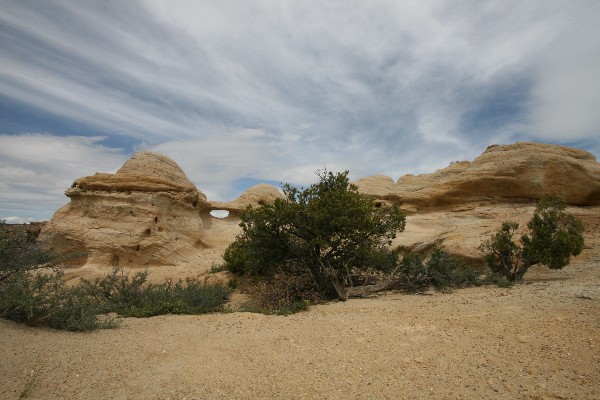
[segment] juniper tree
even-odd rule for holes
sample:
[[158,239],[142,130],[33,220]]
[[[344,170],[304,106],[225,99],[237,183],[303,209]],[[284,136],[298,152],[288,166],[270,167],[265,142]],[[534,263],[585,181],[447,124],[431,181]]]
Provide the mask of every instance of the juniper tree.
[[343,300],[347,299],[347,288],[354,286],[353,275],[357,272],[371,270],[384,270],[392,268],[397,263],[397,255],[387,250],[390,243],[405,226],[405,214],[396,206],[375,207],[372,200],[359,194],[356,186],[349,183],[348,172],[334,173],[325,170],[317,172],[318,182],[305,189],[299,189],[288,184],[283,185],[284,198],[276,200],[273,204],[255,208],[248,208],[241,216],[242,232],[226,250],[224,258],[228,269],[233,272],[262,276],[272,276],[276,273],[295,274],[309,276],[320,293],[326,296],[332,294]]
[[513,239],[520,224],[513,222],[503,222],[501,228],[487,241],[482,244],[481,249],[487,252],[485,258],[486,262],[493,272],[499,273],[512,281],[521,280],[527,271],[532,265],[541,264],[553,269],[561,269],[570,263],[570,257],[580,254],[584,247],[583,226],[580,220],[572,214],[565,212],[566,206],[565,202],[559,198],[549,198],[539,201],[532,218],[527,225],[529,231],[522,235],[518,243]]

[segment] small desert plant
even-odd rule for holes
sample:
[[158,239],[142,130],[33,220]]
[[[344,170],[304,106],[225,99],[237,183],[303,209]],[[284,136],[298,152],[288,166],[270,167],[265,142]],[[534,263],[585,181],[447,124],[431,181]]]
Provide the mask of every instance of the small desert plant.
[[253,290],[254,296],[257,300],[257,311],[268,314],[273,314],[286,315],[307,309],[310,304],[318,303],[321,299],[313,281],[308,275],[293,275],[279,272],[274,275],[271,279],[260,281]]
[[74,331],[84,331],[115,326],[115,322],[109,319],[98,319],[97,314],[101,313],[101,306],[85,296],[79,296],[77,290],[69,287],[64,283],[62,270],[56,268],[43,272],[39,269],[58,259],[44,250],[37,241],[37,233],[27,230],[25,231],[3,231],[0,236],[0,317],[33,325],[44,325],[59,329]]
[[3,232],[0,236],[0,284],[12,275],[16,273],[33,269],[54,259],[52,255],[44,250],[36,241],[36,237],[29,232],[22,231],[20,232]]
[[21,272],[12,274],[10,278],[6,280],[0,288],[0,316],[17,322],[23,322],[29,325],[44,325],[59,329],[71,331],[87,331],[97,329],[110,328],[117,325],[113,319],[100,319],[97,315],[103,312],[102,306],[87,296],[81,296],[76,288],[67,287],[62,279],[64,274],[59,269],[49,273],[37,272],[33,273]]
[[509,280],[503,275],[496,272],[491,272],[485,276],[481,281],[482,284],[487,285],[494,285],[499,287],[508,288],[513,286],[513,282]]
[[397,272],[400,286],[406,290],[411,291],[419,291],[428,288],[432,286],[438,289],[458,288],[477,285],[479,284],[479,275],[475,270],[468,266],[463,264],[460,260],[438,246],[434,249],[430,258],[426,259],[420,255],[409,255],[404,257]]
[[111,313],[116,313],[122,316],[144,317],[168,313],[179,314],[199,314],[219,310],[232,290],[220,284],[209,284],[196,278],[191,278],[175,282],[171,280],[158,284],[147,283],[148,271],[142,271],[131,276],[119,269],[115,269],[107,275],[92,281],[82,279],[75,287],[65,284],[63,271],[57,267],[50,268],[49,265],[54,265],[62,260],[47,253],[37,241],[37,235],[26,231],[15,231],[1,230],[0,235],[0,317],[33,325],[44,325],[59,329],[73,331],[83,331],[115,327],[118,321],[105,315]]
[[211,265],[210,272],[212,273],[216,273],[226,271],[227,269],[226,265],[223,263],[220,264],[214,263]]
[[147,283],[148,271],[138,272],[131,277],[120,269],[116,268],[109,275],[92,281],[82,280],[80,290],[88,296],[92,297],[104,305],[104,312],[114,312],[127,317],[146,317],[165,314],[199,314],[212,312],[220,309],[223,303],[231,293],[231,289],[225,287],[219,283],[213,284],[202,282],[197,278],[189,278],[175,282],[169,279],[162,283],[156,284]]
[[115,313],[125,317],[146,317],[165,314],[201,314],[219,310],[232,291],[220,284],[209,284],[194,278],[174,282],[170,280],[159,284],[146,284],[148,272],[138,272],[132,277],[120,270],[116,269],[106,276],[92,281],[82,279],[79,285],[69,287],[64,283],[62,271],[56,270],[52,273],[26,273],[14,274],[0,287],[0,316],[8,319],[33,325],[44,325],[59,329],[73,331],[84,331],[116,327],[117,321],[112,318],[101,317],[102,314]]
[[30,375],[25,384],[19,395],[18,399],[24,399],[28,398],[31,394],[37,383],[41,369],[35,369],[31,371]]

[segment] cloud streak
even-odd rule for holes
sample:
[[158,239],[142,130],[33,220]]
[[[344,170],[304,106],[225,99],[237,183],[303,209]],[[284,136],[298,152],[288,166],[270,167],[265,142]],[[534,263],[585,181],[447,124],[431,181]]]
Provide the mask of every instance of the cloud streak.
[[[244,182],[267,180],[310,184],[316,168],[350,169],[355,178],[380,172],[396,178],[405,173],[430,172],[454,160],[474,158],[488,145],[528,139],[580,146],[599,154],[600,121],[594,105],[600,104],[600,35],[595,23],[600,19],[600,6],[596,1],[456,2],[446,0],[289,2],[253,1],[143,1],[71,2],[58,0],[45,2],[43,8],[29,2],[8,2],[0,10],[0,115],[2,140],[27,140],[31,149],[38,143],[70,142],[90,153],[108,154],[107,162],[91,159],[84,167],[114,169],[135,150],[152,149],[173,157],[210,198],[227,199],[239,194]],[[35,183],[48,169],[12,159],[3,163],[12,188],[30,172]],[[8,213],[28,191],[14,192],[3,200]],[[26,133],[42,131],[30,121],[44,114],[44,140]],[[61,182],[81,176],[66,167],[56,172]]]
[[117,149],[107,148],[101,144],[103,137],[61,137],[44,134],[28,134],[26,135],[0,135],[0,218],[11,220],[18,218],[25,220],[31,219],[35,220],[46,219],[67,201],[63,193],[69,187],[75,178],[92,174],[97,171],[115,172],[117,167],[125,161],[126,157]]

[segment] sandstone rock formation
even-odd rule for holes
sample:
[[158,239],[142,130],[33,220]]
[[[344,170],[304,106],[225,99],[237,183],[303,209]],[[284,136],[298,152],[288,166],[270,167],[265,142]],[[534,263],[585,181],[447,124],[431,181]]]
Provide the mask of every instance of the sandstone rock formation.
[[482,241],[488,238],[506,220],[517,221],[523,229],[531,217],[537,200],[549,196],[559,196],[572,206],[570,210],[586,220],[594,220],[598,212],[596,205],[600,205],[600,165],[592,154],[582,150],[548,144],[526,143],[518,143],[505,146],[491,146],[480,156],[471,162],[467,161],[459,162],[430,174],[402,176],[397,182],[386,176],[366,177],[355,182],[360,192],[374,198],[377,203],[398,203],[408,214],[406,230],[395,239],[394,246],[403,246],[406,252],[426,252],[436,245],[443,245],[452,252],[468,259],[477,259],[482,255],[478,248]]
[[219,202],[215,201],[211,202],[212,209],[219,209],[228,211],[231,213],[236,214],[242,212],[249,206],[257,207],[260,206],[273,203],[276,199],[284,197],[279,191],[279,190],[273,186],[268,184],[257,184],[247,190],[235,200],[228,202]]
[[528,143],[517,143],[505,146],[491,146],[480,156],[471,162],[466,161],[453,164],[431,174],[402,176],[396,183],[390,177],[378,176],[363,178],[356,182],[360,192],[371,196],[381,201],[403,203],[408,210],[429,210],[471,203],[504,203],[527,202],[550,196],[560,196],[568,203],[574,205],[600,205],[600,165],[592,154],[582,150],[548,144]]
[[210,208],[205,196],[188,179],[176,163],[167,157],[151,152],[136,153],[114,174],[98,173],[92,176],[77,179],[65,194],[71,199],[70,203],[58,210],[42,232],[42,239],[50,240],[50,246],[64,253],[87,252],[87,256],[78,262],[111,266],[158,265],[173,265],[185,259],[198,249],[204,247],[202,217]]
[[[42,232],[40,238],[61,253],[68,255],[80,253],[86,255],[70,261],[75,266],[97,267],[104,268],[113,266],[126,267],[178,266],[184,264],[204,267],[219,262],[223,251],[239,231],[237,215],[249,205],[256,206],[269,203],[281,195],[277,189],[269,185],[256,185],[231,202],[209,202],[204,194],[195,187],[176,163],[168,157],[152,152],[137,153],[114,174],[101,173],[77,179],[65,193],[71,199],[70,203],[57,211]],[[232,213],[229,218],[221,219],[211,217],[210,211],[217,209],[226,210]]]
[[[78,259],[74,266],[86,266],[71,271],[71,276],[90,276],[90,270],[102,276],[111,266],[153,268],[152,276],[157,277],[194,275],[222,262],[223,251],[239,232],[239,213],[249,205],[258,206],[271,203],[282,195],[274,186],[263,184],[253,186],[235,200],[227,202],[210,201],[189,180],[173,160],[152,152],[135,153],[115,174],[100,173],[79,179],[65,193],[72,201],[58,211],[42,231],[41,238],[63,253],[86,252],[86,256]],[[591,154],[581,150],[544,144],[518,143],[506,146],[491,146],[472,162],[459,162],[431,174],[402,176],[397,183],[387,176],[374,176],[361,179],[356,182],[360,192],[374,198],[376,204],[399,203],[408,213],[406,230],[399,234],[393,245],[409,252],[426,252],[436,245],[443,245],[452,252],[467,259],[479,259],[482,253],[476,248],[506,220],[515,220],[524,226],[532,214],[537,199],[551,195],[561,195],[572,206],[570,211],[600,225],[600,165]],[[211,210],[228,210],[230,215],[223,219],[211,217]]]

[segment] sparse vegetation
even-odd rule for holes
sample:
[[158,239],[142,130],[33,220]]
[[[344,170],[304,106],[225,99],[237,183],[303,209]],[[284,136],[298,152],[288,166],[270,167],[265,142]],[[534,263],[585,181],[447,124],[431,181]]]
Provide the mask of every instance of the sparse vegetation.
[[212,273],[216,273],[226,271],[227,269],[225,264],[224,263],[216,264],[218,263],[213,263],[210,268],[210,272]]
[[511,281],[520,281],[531,266],[537,264],[542,264],[552,269],[561,269],[570,263],[570,256],[577,256],[583,249],[584,244],[583,231],[583,226],[580,220],[573,215],[565,212],[566,206],[564,200],[557,198],[550,198],[539,201],[532,218],[527,225],[529,231],[521,236],[519,243],[515,242],[514,237],[519,226],[517,222],[504,222],[499,230],[487,241],[482,244],[480,248],[486,252],[485,261],[493,272],[500,274]]
[[219,284],[210,284],[191,278],[176,282],[169,280],[160,284],[150,284],[146,282],[148,272],[139,272],[132,277],[120,270],[114,269],[111,274],[93,281],[82,280],[79,285],[69,287],[64,283],[62,270],[56,270],[51,273],[36,272],[31,274],[26,272],[15,274],[0,287],[0,317],[32,325],[44,325],[59,329],[73,331],[84,331],[117,327],[118,320],[104,315],[112,312],[125,317],[146,317],[165,314],[201,314],[219,310],[232,290]]
[[164,283],[156,284],[147,283],[148,271],[136,272],[132,277],[120,269],[116,268],[106,276],[93,281],[83,280],[77,288],[79,296],[86,298],[91,298],[103,305],[105,313],[113,312],[126,317],[147,317],[166,314],[201,314],[219,310],[232,291],[219,283],[213,284],[202,282],[197,278],[189,278],[175,282],[168,278]]
[[[509,287],[513,281],[520,280],[532,265],[543,264],[552,269],[561,269],[584,248],[582,222],[567,212],[564,201],[554,198],[540,201],[519,242],[513,240],[520,225],[508,221],[480,248],[486,251],[485,261],[492,272],[483,277],[442,248],[435,248],[429,258],[414,254],[399,258],[398,253],[389,249],[391,241],[405,226],[405,217],[398,207],[374,207],[372,201],[361,196],[347,178],[348,172],[336,174],[321,170],[318,183],[302,190],[284,185],[285,198],[266,206],[251,208],[241,215],[243,232],[227,249],[224,256],[225,264],[211,266],[211,272],[229,271],[259,277],[253,292],[255,299],[253,309],[262,313],[287,315],[305,309],[310,305],[335,297],[344,301],[350,295],[360,295],[391,288],[415,292],[433,288],[440,290],[487,284]],[[45,251],[30,233],[2,231],[0,238],[0,316],[14,321],[72,331],[83,331],[116,327],[119,320],[109,315],[144,317],[165,314],[199,314],[221,310],[224,302],[239,283],[234,277],[225,284],[210,284],[197,278],[176,281],[170,280],[158,284],[148,283],[148,271],[141,271],[131,275],[117,268],[107,275],[92,281],[83,279],[75,287],[65,284],[62,269],[52,266],[58,259]],[[373,279],[379,283],[367,286]]]
[[409,255],[403,258],[398,271],[398,278],[399,286],[404,289],[410,291],[418,291],[432,287],[441,290],[465,287],[477,285],[482,283],[477,272],[472,268],[465,265],[442,248],[438,247],[433,250],[431,257],[427,260],[423,257],[419,255]]
[[18,399],[25,399],[29,397],[31,395],[32,391],[36,385],[40,373],[40,369],[35,369],[31,371],[30,375],[25,384],[19,395]]
[[306,275],[293,275],[282,273],[277,273],[271,279],[261,280],[254,289],[254,295],[256,303],[256,311],[267,314],[287,315],[307,309],[310,304],[314,304],[320,302],[321,298],[312,280]]
[[175,282],[169,280],[160,284],[147,284],[148,272],[138,272],[131,277],[117,268],[106,276],[92,281],[82,280],[78,285],[72,286],[65,284],[62,270],[56,267],[51,269],[39,270],[39,263],[57,259],[42,249],[34,238],[18,232],[0,237],[0,317],[32,325],[44,325],[59,329],[73,331],[85,331],[116,327],[119,321],[105,314],[116,313],[122,316],[143,317],[168,313],[181,314],[200,314],[218,310],[229,295],[232,290],[219,284],[209,284],[193,278]]
[[117,323],[112,319],[102,319],[97,316],[105,311],[101,304],[86,296],[81,296],[77,288],[69,288],[63,281],[63,273],[59,269],[49,273],[21,271],[13,274],[3,282],[0,288],[0,316],[18,322],[23,322],[29,325],[44,325],[59,329],[73,331],[84,331],[114,327]]
[[[13,231],[2,229],[0,232],[0,284],[8,279],[15,274],[31,270],[41,265],[43,265],[55,259],[52,255],[45,251],[37,242],[37,236],[33,231],[25,230]],[[6,224],[4,220],[0,220],[0,226],[4,227]]]

